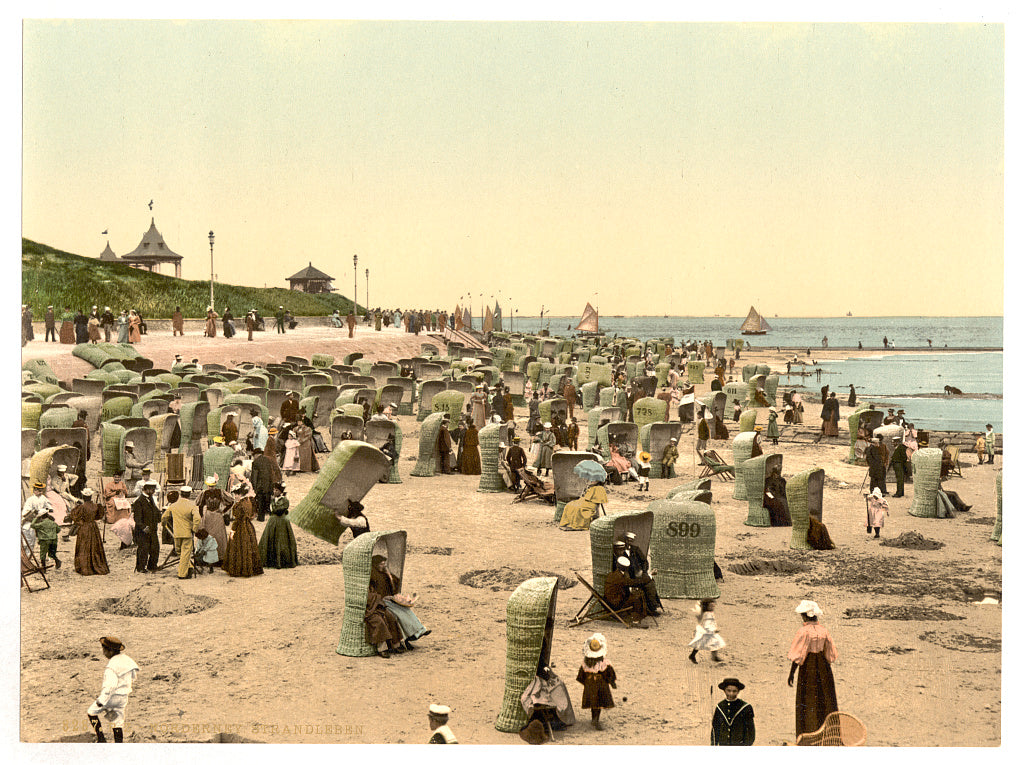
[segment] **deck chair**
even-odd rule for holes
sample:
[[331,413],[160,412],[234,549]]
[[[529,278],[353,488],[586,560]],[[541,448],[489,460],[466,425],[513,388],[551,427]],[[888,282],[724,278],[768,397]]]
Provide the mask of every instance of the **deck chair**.
[[702,468],[699,478],[704,478],[714,476],[725,482],[735,479],[735,469],[733,465],[725,463],[715,450],[708,450],[698,453],[700,457]]
[[519,494],[513,499],[513,503],[524,501],[528,499],[535,498],[542,500],[554,506],[556,499],[553,483],[542,480],[524,468],[519,468],[518,472],[523,482],[523,487]]
[[34,592],[28,580],[28,577],[35,574],[40,576],[46,586],[38,589],[48,589],[50,586],[45,574],[45,568],[40,565],[32,549],[24,535],[22,533],[21,538],[22,542],[21,557],[21,584],[30,592]]
[[[630,612],[632,608],[624,608],[617,611],[610,606],[590,583],[578,572],[574,570],[574,574],[579,581],[590,593],[590,597],[579,610],[576,615],[569,620],[566,626],[570,627],[579,626],[588,622],[613,618],[628,627],[633,626],[624,620],[622,616]],[[604,610],[596,610],[592,607],[596,601]]]
[[962,469],[959,460],[961,450],[961,446],[957,445],[948,445],[943,448],[949,455],[951,465],[948,476],[957,476],[963,479]]
[[796,741],[796,746],[863,746],[866,739],[866,727],[858,718],[851,714],[837,711],[829,713],[821,727],[816,731],[800,734]]

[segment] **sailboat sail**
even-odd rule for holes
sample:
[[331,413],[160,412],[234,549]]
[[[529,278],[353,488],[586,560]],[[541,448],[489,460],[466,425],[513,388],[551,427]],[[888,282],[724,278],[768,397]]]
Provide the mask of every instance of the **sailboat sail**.
[[463,324],[464,328],[469,329],[473,328],[472,320],[472,316],[468,307],[465,307],[463,315]]
[[599,333],[598,316],[597,311],[587,301],[581,320],[575,329],[579,331]]
[[748,314],[740,329],[741,333],[750,334],[763,334],[772,329],[767,321],[757,311],[752,305]]
[[483,324],[482,331],[486,333],[493,331],[493,315],[490,308],[487,306]]
[[493,327],[494,331],[503,331],[502,320],[502,315],[500,306],[496,301],[495,307],[493,311]]

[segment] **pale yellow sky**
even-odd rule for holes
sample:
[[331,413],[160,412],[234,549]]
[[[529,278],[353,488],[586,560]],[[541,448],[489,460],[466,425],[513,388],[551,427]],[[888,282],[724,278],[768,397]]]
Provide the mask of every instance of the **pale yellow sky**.
[[23,236],[78,254],[97,256],[108,241],[118,255],[135,248],[153,216],[171,248],[184,255],[184,278],[209,279],[208,231],[214,230],[218,280],[277,287],[309,261],[332,276],[344,295],[353,293],[352,254],[358,254],[360,303],[369,267],[372,305],[452,307],[464,295],[497,295],[524,313],[578,314],[596,291],[602,314],[743,314],[752,303],[769,315],[1001,314],[1003,269],[1004,29],[1000,24],[804,24],[296,22],[92,21],[24,22]]

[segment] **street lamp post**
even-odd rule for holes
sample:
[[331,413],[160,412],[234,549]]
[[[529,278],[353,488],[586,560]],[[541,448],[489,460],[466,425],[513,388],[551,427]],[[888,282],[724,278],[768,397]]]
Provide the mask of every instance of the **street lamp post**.
[[353,254],[354,276],[354,288],[353,311],[353,316],[358,316],[358,282],[357,278],[358,274],[357,266],[358,260],[358,254]]
[[[367,268],[365,269],[366,285],[366,290],[367,312],[369,307],[369,269]],[[368,317],[368,312],[367,315]]]
[[213,231],[211,230],[208,235],[210,246],[211,269],[210,282],[210,295],[209,302],[212,310],[215,307],[214,302],[214,258],[213,253],[215,236]]

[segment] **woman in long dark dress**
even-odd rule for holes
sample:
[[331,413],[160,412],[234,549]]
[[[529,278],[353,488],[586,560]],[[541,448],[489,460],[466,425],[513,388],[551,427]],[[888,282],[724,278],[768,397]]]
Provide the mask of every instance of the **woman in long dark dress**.
[[796,735],[814,731],[820,728],[828,714],[838,710],[835,686],[831,665],[838,657],[837,649],[827,629],[817,621],[823,613],[815,601],[803,600],[795,610],[803,617],[803,625],[794,637],[788,656],[791,662],[788,684],[792,688],[795,674],[799,668],[795,701]]
[[462,459],[461,472],[466,475],[481,475],[481,459],[479,449],[479,432],[474,422],[470,421],[467,429],[463,438],[463,454]]
[[81,491],[84,501],[70,511],[70,519],[78,528],[76,539],[74,558],[74,568],[79,575],[105,575],[110,572],[96,520],[105,512],[92,501],[92,489],[86,488]]
[[234,489],[236,500],[232,508],[232,535],[228,540],[226,553],[224,557],[223,568],[229,575],[239,577],[249,577],[262,574],[263,568],[261,563],[259,546],[252,520],[255,515],[251,498],[245,496],[248,490],[246,484],[239,484]]
[[271,503],[271,511],[259,543],[259,552],[262,565],[266,568],[289,568],[298,566],[296,541],[290,522],[287,518],[289,507],[289,501],[285,494],[284,484],[278,483],[273,486],[274,497]]

